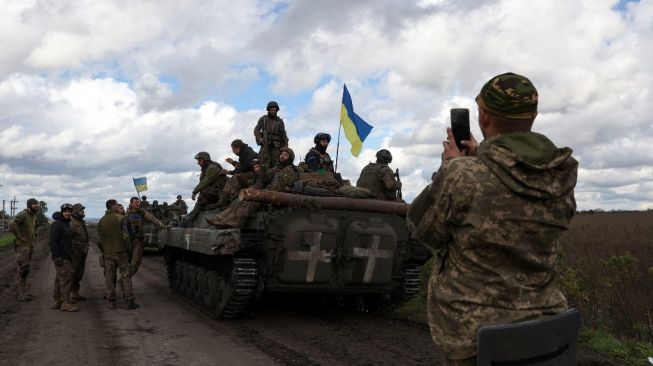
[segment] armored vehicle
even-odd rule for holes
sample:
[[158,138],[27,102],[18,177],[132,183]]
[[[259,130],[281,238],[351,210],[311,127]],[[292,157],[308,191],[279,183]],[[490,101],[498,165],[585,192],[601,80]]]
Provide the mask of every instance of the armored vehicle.
[[175,228],[160,232],[170,287],[218,320],[237,317],[251,300],[257,298],[264,292],[319,293],[362,299],[368,304],[376,304],[383,299],[395,301],[407,300],[420,289],[420,267],[431,255],[410,238],[405,222],[407,203],[338,197],[321,197],[251,189],[241,190],[239,200],[263,202],[263,207],[240,228],[218,230],[207,225],[204,218],[213,216],[215,212],[202,212],[195,221],[196,228]]

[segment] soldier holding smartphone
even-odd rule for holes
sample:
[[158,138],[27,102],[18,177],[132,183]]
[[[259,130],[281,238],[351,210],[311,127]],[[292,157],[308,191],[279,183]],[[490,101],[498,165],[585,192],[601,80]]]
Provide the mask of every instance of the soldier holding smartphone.
[[476,365],[476,332],[480,325],[512,323],[554,315],[567,309],[567,301],[556,285],[556,259],[558,255],[558,239],[568,227],[576,208],[573,192],[576,182],[578,164],[569,148],[558,148],[547,136],[530,131],[537,113],[538,93],[529,79],[511,72],[494,77],[485,84],[476,99],[479,111],[479,126],[485,139],[479,146],[470,134],[470,140],[459,138],[462,151],[458,146],[452,129],[447,130],[448,140],[444,141],[443,162],[432,181],[412,203],[407,216],[408,223],[416,237],[437,254],[429,284],[428,315],[432,336],[443,356],[445,365]]

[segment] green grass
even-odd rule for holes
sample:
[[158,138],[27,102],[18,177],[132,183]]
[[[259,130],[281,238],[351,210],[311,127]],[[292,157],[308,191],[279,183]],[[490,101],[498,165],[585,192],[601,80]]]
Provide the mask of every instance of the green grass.
[[6,245],[13,244],[14,240],[14,238],[13,234],[9,233],[5,233],[7,234],[0,234],[0,247],[2,247]]
[[626,341],[621,341],[608,333],[603,331],[583,328],[580,333],[580,343],[585,346],[610,358],[620,360],[629,365],[649,365],[647,358],[653,356],[653,344],[628,340]]

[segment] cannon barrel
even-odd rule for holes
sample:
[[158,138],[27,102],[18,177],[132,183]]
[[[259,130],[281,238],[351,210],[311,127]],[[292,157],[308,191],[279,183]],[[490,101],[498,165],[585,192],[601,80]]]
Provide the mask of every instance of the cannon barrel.
[[313,196],[248,188],[240,191],[239,198],[242,201],[254,201],[280,205],[284,206],[331,209],[389,213],[405,216],[410,205],[403,202],[387,201],[372,199],[360,199],[341,197],[333,197]]

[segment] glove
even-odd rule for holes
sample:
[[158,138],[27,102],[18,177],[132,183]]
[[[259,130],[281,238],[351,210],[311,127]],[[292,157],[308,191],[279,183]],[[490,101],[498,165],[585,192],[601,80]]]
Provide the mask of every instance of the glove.
[[60,258],[55,258],[54,260],[55,266],[59,266],[58,267],[63,265],[63,259],[59,257]]

